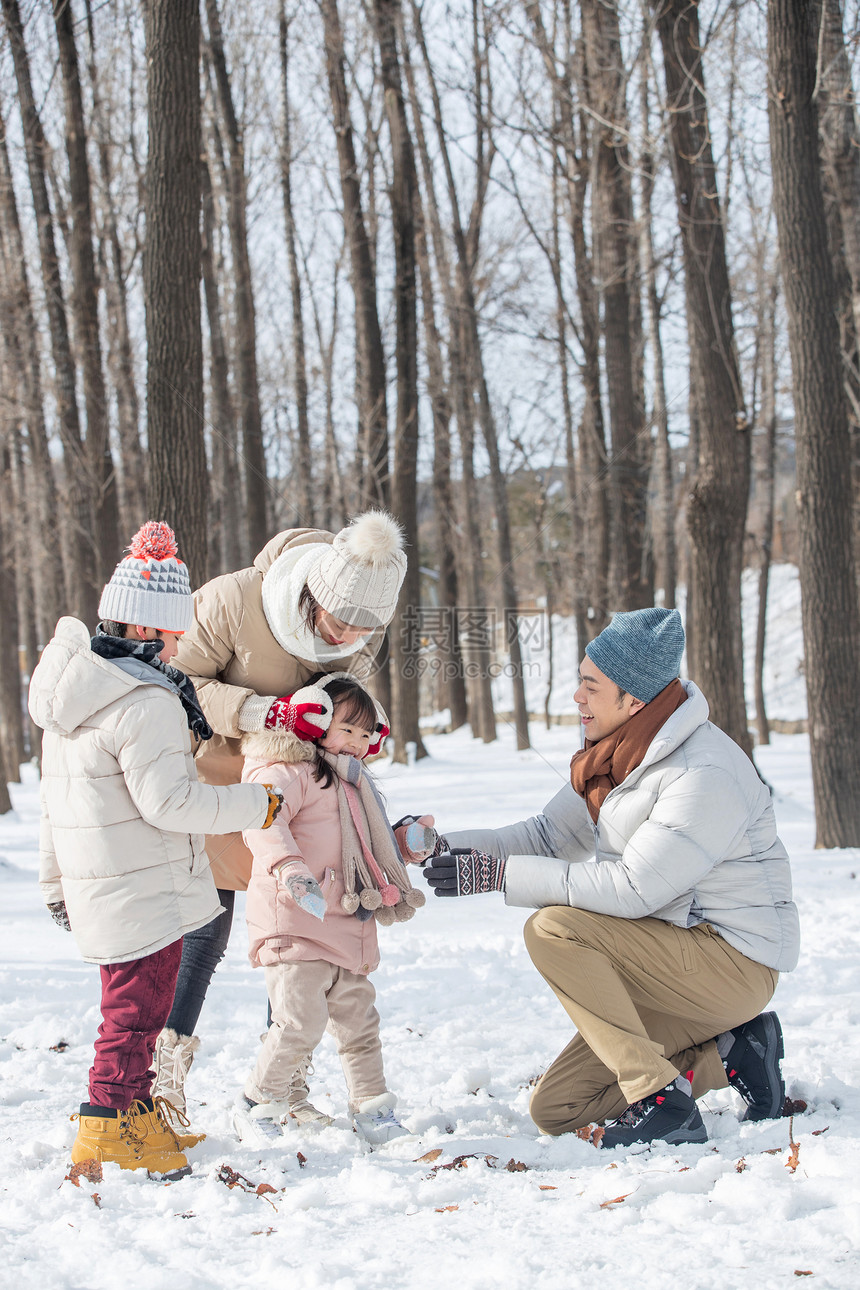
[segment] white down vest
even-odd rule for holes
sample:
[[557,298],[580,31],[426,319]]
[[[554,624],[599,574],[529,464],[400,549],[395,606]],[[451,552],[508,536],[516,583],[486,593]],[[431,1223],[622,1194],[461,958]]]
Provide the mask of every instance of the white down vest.
[[470,846],[508,859],[505,882],[507,904],[531,908],[564,905],[623,918],[656,917],[684,928],[706,921],[733,946],[752,959],[781,972],[796,967],[799,949],[799,922],[792,896],[789,858],[777,834],[770,794],[747,756],[734,741],[708,721],[708,703],[693,682],[682,681],[689,697],[657,733],[640,765],[607,795],[594,826],[583,799],[567,783],[537,817],[497,830],[468,830],[445,834],[451,846]]
[[268,812],[268,796],[261,783],[218,787],[198,783],[186,715],[174,686],[161,673],[141,663],[138,676],[91,652],[89,631],[81,621],[62,617],[32,676],[29,699],[30,716],[43,730],[40,851],[40,885],[47,903],[65,900],[71,926],[83,958],[102,965],[148,956],[212,920],[221,911],[202,836],[259,827]]

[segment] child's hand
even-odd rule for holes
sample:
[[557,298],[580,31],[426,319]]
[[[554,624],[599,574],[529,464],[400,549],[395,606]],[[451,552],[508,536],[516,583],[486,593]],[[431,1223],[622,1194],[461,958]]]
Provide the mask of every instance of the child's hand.
[[71,931],[71,927],[65,903],[64,901],[59,901],[47,905],[48,910],[54,922],[64,930]]
[[399,850],[405,863],[421,863],[435,852],[439,839],[438,835],[433,827],[435,817],[427,815],[416,818],[409,815],[401,818],[393,827]]
[[280,867],[275,871],[279,885],[284,886],[291,897],[299,907],[322,921],[326,913],[327,905],[319,885],[307,870],[303,870],[294,862]]

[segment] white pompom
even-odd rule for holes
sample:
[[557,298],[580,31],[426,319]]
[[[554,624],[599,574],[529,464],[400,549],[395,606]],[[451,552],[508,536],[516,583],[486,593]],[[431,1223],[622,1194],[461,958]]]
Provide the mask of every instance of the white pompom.
[[383,511],[376,510],[367,512],[357,517],[342,534],[344,549],[356,560],[373,565],[386,562],[403,549],[404,543],[404,536],[402,528],[392,516]]

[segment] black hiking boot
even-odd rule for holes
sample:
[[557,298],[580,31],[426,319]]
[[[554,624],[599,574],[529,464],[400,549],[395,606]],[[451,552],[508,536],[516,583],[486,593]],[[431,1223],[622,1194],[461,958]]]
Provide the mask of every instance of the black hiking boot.
[[679,1074],[671,1084],[634,1103],[617,1119],[607,1123],[599,1145],[605,1148],[662,1140],[674,1145],[687,1142],[702,1143],[707,1141],[707,1133],[692,1093],[689,1079]]
[[780,1061],[784,1054],[783,1037],[780,1023],[776,1012],[767,1012],[729,1031],[735,1041],[723,1062],[731,1086],[738,1091],[748,1106],[742,1118],[746,1122],[780,1117],[785,1099],[785,1086],[780,1069]]

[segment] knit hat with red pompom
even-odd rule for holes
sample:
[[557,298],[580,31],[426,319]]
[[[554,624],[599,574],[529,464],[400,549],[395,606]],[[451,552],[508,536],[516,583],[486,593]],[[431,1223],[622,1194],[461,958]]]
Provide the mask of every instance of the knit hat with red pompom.
[[138,530],[127,549],[129,553],[118,565],[102,593],[98,611],[101,620],[149,627],[181,634],[192,626],[194,616],[193,599],[187,567],[178,559],[175,533],[165,522],[149,521]]

